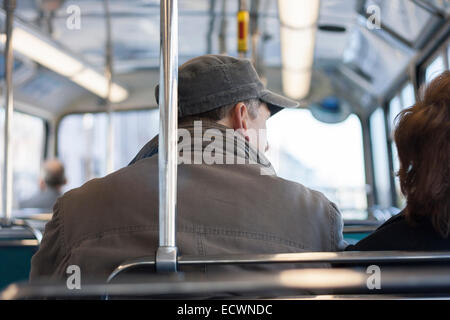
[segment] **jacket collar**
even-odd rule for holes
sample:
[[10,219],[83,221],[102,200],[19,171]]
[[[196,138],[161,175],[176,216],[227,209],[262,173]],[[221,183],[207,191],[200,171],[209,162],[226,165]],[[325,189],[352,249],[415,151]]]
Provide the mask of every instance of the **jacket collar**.
[[[188,121],[184,121],[179,123],[178,137],[179,163],[188,160],[190,155],[185,155],[186,151],[190,151],[192,160],[201,159],[200,163],[196,161],[192,164],[197,164],[205,163],[210,164],[217,163],[213,160],[221,159],[223,164],[230,164],[231,160],[235,164],[257,164],[263,166],[266,174],[275,175],[275,172],[269,160],[248,142],[241,133],[225,126],[212,121],[194,117],[190,117]],[[158,153],[158,134],[141,149],[134,159],[131,161],[130,165],[142,159],[151,157]]]

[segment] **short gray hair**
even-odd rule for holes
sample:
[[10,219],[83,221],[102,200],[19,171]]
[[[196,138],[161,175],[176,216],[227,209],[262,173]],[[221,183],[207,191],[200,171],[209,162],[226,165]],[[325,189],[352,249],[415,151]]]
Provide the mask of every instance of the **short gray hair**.
[[[193,115],[192,117],[200,118],[215,121],[219,121],[225,118],[236,104],[240,102],[238,102],[231,104],[220,107],[210,111],[199,114]],[[248,99],[249,100],[239,101],[246,105],[248,109],[249,114],[252,119],[257,118],[259,106],[261,105],[261,101],[258,98]],[[192,116],[187,116],[190,117]]]

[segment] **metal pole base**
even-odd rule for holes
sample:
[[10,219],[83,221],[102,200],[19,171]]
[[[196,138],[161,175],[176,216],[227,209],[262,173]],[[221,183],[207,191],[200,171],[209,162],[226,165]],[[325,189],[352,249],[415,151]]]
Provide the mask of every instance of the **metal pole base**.
[[177,247],[172,247],[163,246],[159,247],[156,253],[156,271],[159,272],[177,272],[177,265],[178,251]]

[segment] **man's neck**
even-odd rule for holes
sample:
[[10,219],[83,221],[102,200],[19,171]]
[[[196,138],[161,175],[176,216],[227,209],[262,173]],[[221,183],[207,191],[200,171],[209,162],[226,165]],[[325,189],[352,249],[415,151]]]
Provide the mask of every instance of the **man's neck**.
[[222,119],[218,121],[217,122],[217,123],[231,129],[234,129],[230,119],[228,118],[224,118],[226,119]]

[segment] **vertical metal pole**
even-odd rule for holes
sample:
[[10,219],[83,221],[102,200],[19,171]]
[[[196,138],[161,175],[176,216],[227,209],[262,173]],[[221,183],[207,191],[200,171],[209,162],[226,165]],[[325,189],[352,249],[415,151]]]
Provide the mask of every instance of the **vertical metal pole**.
[[389,112],[389,105],[388,101],[383,103],[384,116],[384,120],[386,140],[387,146],[388,156],[389,176],[390,186],[391,202],[391,206],[398,207],[397,200],[397,195],[395,181],[395,176],[393,160],[392,139],[391,134],[392,136],[392,124],[390,123]]
[[12,35],[13,27],[14,12],[16,5],[16,0],[4,0],[3,5],[6,12],[6,41],[4,54],[5,66],[5,84],[6,88],[5,97],[5,109],[4,132],[4,156],[3,179],[3,193],[2,202],[3,216],[7,223],[12,217],[13,176],[12,149],[12,143],[11,139],[13,120],[13,114],[14,110],[13,103],[13,85],[12,81],[13,61]]
[[159,247],[156,254],[156,267],[157,271],[169,272],[175,272],[177,268],[176,223],[177,177],[177,150],[178,102],[178,0],[161,0],[160,9],[160,78],[159,101],[160,117],[159,150],[158,154],[159,160]]
[[207,42],[207,54],[211,54],[212,52],[212,46],[214,27],[216,18],[215,14],[216,0],[211,0],[210,4],[209,13],[210,17],[209,24],[209,28],[206,40]]
[[259,14],[260,0],[252,0],[250,8],[250,26],[252,57],[252,61],[256,69],[258,72],[259,64],[258,48],[260,36],[259,23]]
[[107,111],[107,129],[106,172],[108,174],[114,171],[114,135],[113,114],[112,103],[111,105],[110,97],[112,85],[113,64],[113,60],[111,26],[111,17],[109,5],[109,0],[103,0],[105,16],[106,26],[105,62],[105,76],[107,80],[107,96],[105,100],[106,107]]
[[364,115],[360,118],[362,126],[363,142],[364,156],[365,167],[366,183],[366,193],[368,209],[368,219],[372,220],[374,219],[373,210],[375,203],[376,192],[375,183],[375,179],[374,174],[372,145],[370,137],[370,126],[369,117]]
[[57,152],[56,140],[56,136],[57,124],[55,118],[52,118],[48,123],[48,142],[46,146],[47,147],[45,151],[45,159],[51,159],[56,158]]
[[227,52],[226,39],[227,21],[226,10],[226,6],[227,0],[223,0],[222,2],[221,15],[221,20],[219,36],[219,50],[220,54],[226,54]]

